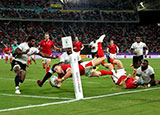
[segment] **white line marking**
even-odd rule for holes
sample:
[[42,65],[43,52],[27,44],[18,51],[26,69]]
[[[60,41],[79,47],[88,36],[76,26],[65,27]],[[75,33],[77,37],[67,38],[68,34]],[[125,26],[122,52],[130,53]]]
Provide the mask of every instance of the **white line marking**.
[[[0,112],[10,111],[15,110],[25,109],[30,108],[39,107],[51,105],[61,104],[73,102],[78,101],[80,100],[72,99],[74,100],[64,101],[58,102],[48,103],[36,105],[32,105],[20,107],[5,109],[1,109]],[[160,89],[160,87],[156,87],[156,88],[143,89],[139,90],[129,91],[116,93],[104,95],[99,96],[87,97],[82,100],[86,100],[99,98],[106,97],[121,95],[125,94],[129,94],[133,93],[142,92],[154,90]]]
[[154,90],[160,89],[160,87],[155,87],[157,88],[151,88],[138,90],[130,91],[122,92],[110,94],[97,96],[89,97],[84,98],[83,100],[96,99],[97,98],[108,97],[120,95],[127,94],[135,93],[140,92],[144,92]]
[[74,100],[64,101],[51,103],[47,103],[38,105],[32,105],[20,107],[13,108],[5,109],[0,110],[0,112],[3,112],[15,110],[26,109],[36,107],[40,107],[44,106],[53,105],[65,103],[71,103],[69,102],[79,101],[75,99]]
[[[14,78],[0,78],[0,80],[5,80],[14,81]],[[88,82],[84,81],[84,83],[93,84],[100,84],[100,82]],[[73,80],[69,78],[69,79],[66,80],[65,83],[71,83],[72,82],[73,84]],[[31,79],[27,79],[24,81],[28,81],[37,82],[37,80]]]
[[27,95],[22,95],[10,94],[0,93],[0,95],[5,96],[12,96],[21,97],[25,97],[36,98],[49,99],[65,99],[63,100],[67,99],[69,100],[72,99],[74,98],[61,97],[49,97],[41,96]]

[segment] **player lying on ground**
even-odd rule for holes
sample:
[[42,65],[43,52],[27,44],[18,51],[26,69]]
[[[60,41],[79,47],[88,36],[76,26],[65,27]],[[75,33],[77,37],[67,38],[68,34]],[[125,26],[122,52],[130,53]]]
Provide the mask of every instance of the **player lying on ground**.
[[141,64],[141,65],[137,70],[136,76],[142,77],[143,81],[143,84],[142,85],[146,87],[154,86],[160,84],[160,80],[157,80],[156,82],[155,77],[155,73],[153,68],[148,64],[148,60],[143,60]]
[[[73,53],[72,53],[72,49],[70,48],[66,48],[65,50],[67,51],[63,53],[60,57],[60,63],[59,64],[61,65],[66,64],[70,64],[70,58],[71,54],[74,54],[77,58],[78,62],[79,63],[83,62],[82,61],[80,56],[79,53],[73,51]],[[51,77],[54,72],[54,70],[53,72],[51,67],[51,71],[47,72],[44,77],[42,81],[41,80],[37,80],[37,83],[41,88],[42,86],[45,82],[45,81]]]
[[31,56],[33,54],[37,54],[42,56],[43,57],[52,58],[52,57],[39,51],[38,49],[34,47],[35,43],[35,38],[31,36],[30,36],[27,41],[28,42],[21,43],[15,50],[14,55],[15,53],[15,58],[12,63],[13,63],[13,70],[14,70],[16,74],[15,81],[16,90],[15,92],[16,94],[20,94],[21,93],[19,89],[19,83],[23,83],[25,79],[26,75],[26,62],[29,56]]
[[118,85],[122,88],[129,88],[127,89],[137,88],[139,84],[140,86],[142,84],[142,80],[140,78],[136,78],[135,75],[136,71],[134,69],[133,74],[131,78],[131,74],[127,74],[129,75],[127,77],[126,72],[124,69],[122,62],[119,60],[113,60],[113,62],[116,66],[117,64],[117,73],[115,73],[115,74],[111,76],[113,81],[116,85]]
[[[109,61],[113,64],[117,65],[117,73],[116,73],[112,70],[113,73],[112,77],[112,81],[113,79],[114,83],[122,87],[123,88],[136,88],[140,83],[141,85],[141,81],[139,78],[138,81],[135,77],[135,73],[134,71],[133,77],[132,79],[130,73],[127,77],[126,75],[126,71],[124,69],[123,65],[121,61],[116,59],[110,59],[109,57]],[[99,51],[98,52],[98,56],[100,56],[104,55],[103,52],[102,48],[101,43],[98,43],[98,47]],[[102,62],[102,65],[107,68],[109,64],[105,62]]]

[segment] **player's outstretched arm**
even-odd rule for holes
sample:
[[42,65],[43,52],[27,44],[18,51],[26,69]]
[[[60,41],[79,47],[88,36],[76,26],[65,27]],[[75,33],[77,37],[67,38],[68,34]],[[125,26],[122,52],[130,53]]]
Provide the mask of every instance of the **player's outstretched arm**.
[[81,50],[85,49],[84,48],[84,45],[82,44]]
[[62,52],[62,49],[61,48],[57,48],[55,45],[53,48],[54,50]]
[[69,78],[72,74],[72,72],[70,68],[65,75],[60,79],[58,79],[54,80],[58,82],[57,88],[60,88],[62,84],[63,81]]
[[56,59],[56,57],[53,57],[46,54],[42,52],[39,52],[38,55],[39,55],[46,58]]

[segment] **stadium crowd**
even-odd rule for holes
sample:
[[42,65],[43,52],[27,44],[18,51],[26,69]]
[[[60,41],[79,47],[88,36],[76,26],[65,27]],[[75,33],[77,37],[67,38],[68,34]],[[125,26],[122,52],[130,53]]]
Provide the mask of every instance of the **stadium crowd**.
[[60,20],[75,20],[100,21],[137,21],[138,19],[137,13],[133,11],[120,11],[120,12],[115,10],[115,11],[96,10],[57,10],[39,9],[38,10],[32,9],[26,9],[4,8],[0,8],[0,18],[6,18],[31,19],[39,19],[39,22],[41,19]]
[[156,25],[152,24],[148,25],[140,26],[137,24],[118,24],[98,23],[59,23],[52,23],[48,22],[44,23],[40,22],[26,22],[4,21],[0,21],[0,41],[2,41],[6,44],[11,44],[14,39],[17,39],[19,43],[20,43],[26,40],[28,36],[32,35],[36,37],[37,39],[37,44],[36,42],[37,46],[42,39],[43,39],[44,35],[45,32],[49,32],[54,43],[56,43],[56,46],[61,47],[61,37],[66,36],[72,36],[73,38],[78,35],[80,42],[81,40],[83,44],[89,44],[93,38],[94,38],[98,39],[99,35],[106,33],[106,37],[103,43],[104,47],[108,45],[111,38],[112,39],[113,39],[120,49],[120,52],[129,52],[130,45],[134,42],[136,35],[141,36],[142,40],[143,41],[148,45],[150,53],[151,52],[160,52],[160,36],[159,38],[160,32],[160,28]]

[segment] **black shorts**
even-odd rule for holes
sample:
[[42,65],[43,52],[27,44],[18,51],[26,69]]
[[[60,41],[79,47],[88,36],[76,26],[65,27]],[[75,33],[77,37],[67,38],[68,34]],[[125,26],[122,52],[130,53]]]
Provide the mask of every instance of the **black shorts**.
[[97,58],[97,52],[91,52],[92,57],[93,59],[96,55]]
[[25,70],[26,72],[26,64],[24,64],[19,61],[13,60],[12,63],[14,68],[15,65],[19,65],[21,68],[21,70]]
[[106,55],[108,63],[111,63],[110,60],[111,59],[108,53],[106,53]]
[[141,56],[133,56],[133,63],[136,63],[140,61],[140,63],[143,59],[143,55],[139,55]]

